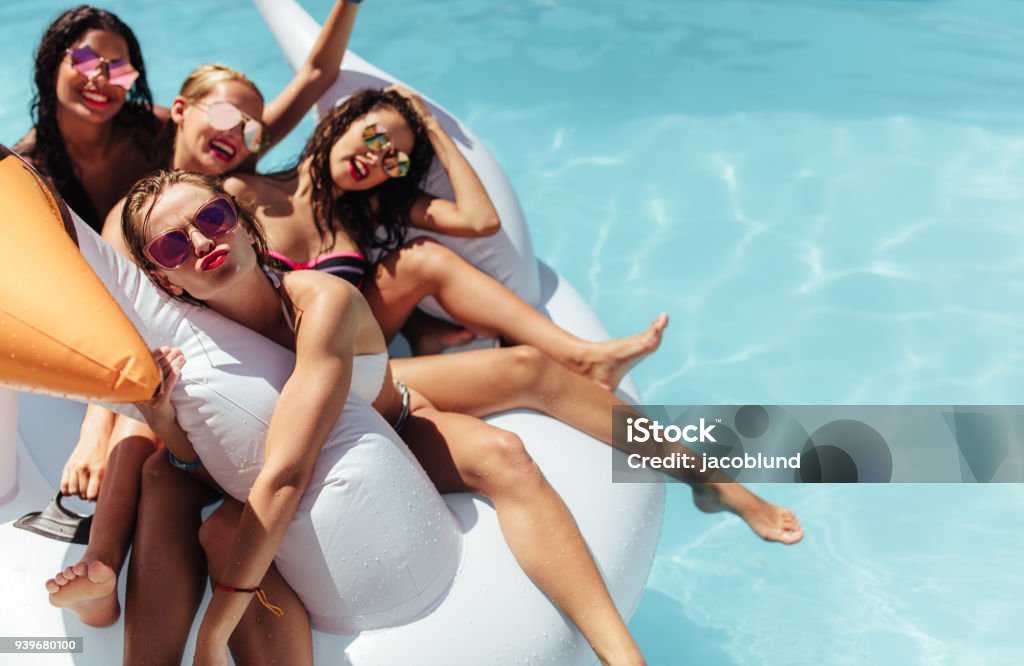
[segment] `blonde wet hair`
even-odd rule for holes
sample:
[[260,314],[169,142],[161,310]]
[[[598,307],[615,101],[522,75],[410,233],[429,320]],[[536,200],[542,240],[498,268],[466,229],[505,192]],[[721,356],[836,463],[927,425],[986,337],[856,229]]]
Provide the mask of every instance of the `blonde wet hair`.
[[231,67],[217,63],[210,63],[199,66],[190,73],[182,85],[179,94],[190,100],[198,100],[210,93],[219,83],[234,81],[247,85],[260,97],[261,101],[265,101],[259,89],[245,74]]

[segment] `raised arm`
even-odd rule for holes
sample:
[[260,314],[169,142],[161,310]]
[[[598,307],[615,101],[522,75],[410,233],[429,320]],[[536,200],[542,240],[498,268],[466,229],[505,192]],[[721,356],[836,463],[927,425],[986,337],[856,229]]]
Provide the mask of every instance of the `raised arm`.
[[[244,589],[259,587],[277,551],[311,478],[315,463],[326,438],[340,415],[347,398],[351,377],[358,317],[349,311],[354,296],[346,283],[330,278],[301,302],[293,298],[303,314],[296,341],[296,367],[282,391],[269,426],[263,466],[251,490],[241,517],[229,564],[218,583]],[[228,638],[253,598],[251,594],[215,590],[199,632],[196,663],[213,663],[224,656]]]
[[347,47],[355,20],[360,0],[338,0],[324,24],[318,38],[305,62],[287,86],[264,109],[263,120],[268,130],[272,147],[296,127],[307,112],[337,79],[343,55]]
[[418,95],[400,86],[393,86],[395,91],[410,100],[424,124],[430,141],[439,162],[449,177],[455,196],[455,201],[431,196],[425,193],[415,202],[410,214],[410,220],[413,226],[454,236],[471,237],[492,235],[500,229],[500,220],[494,205],[475,171]]

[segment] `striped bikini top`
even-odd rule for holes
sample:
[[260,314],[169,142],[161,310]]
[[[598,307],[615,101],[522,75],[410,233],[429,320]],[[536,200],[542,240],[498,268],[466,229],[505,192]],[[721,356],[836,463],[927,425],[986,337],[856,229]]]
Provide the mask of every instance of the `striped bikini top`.
[[361,253],[354,251],[332,252],[321,255],[308,262],[295,262],[283,254],[268,250],[267,255],[272,260],[274,267],[283,272],[299,270],[315,270],[331,274],[346,280],[361,290],[368,268],[368,263]]

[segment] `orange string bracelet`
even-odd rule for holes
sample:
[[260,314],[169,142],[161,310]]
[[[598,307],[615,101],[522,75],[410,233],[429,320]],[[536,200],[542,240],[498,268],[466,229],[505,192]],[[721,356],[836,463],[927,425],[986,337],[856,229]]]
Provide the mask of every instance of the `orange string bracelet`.
[[245,593],[250,593],[255,594],[260,603],[271,613],[278,618],[284,616],[284,610],[277,606],[270,603],[266,594],[261,587],[249,588],[239,588],[222,584],[214,581],[212,584],[215,589],[228,592]]

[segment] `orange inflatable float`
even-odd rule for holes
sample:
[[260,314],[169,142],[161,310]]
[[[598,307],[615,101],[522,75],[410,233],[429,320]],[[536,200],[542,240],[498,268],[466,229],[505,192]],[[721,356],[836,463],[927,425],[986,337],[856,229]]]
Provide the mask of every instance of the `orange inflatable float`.
[[0,238],[0,347],[0,383],[14,388],[88,400],[127,402],[145,400],[153,395],[160,382],[160,372],[144,342],[76,248],[68,211],[59,198],[29,165],[5,146],[0,145]]

